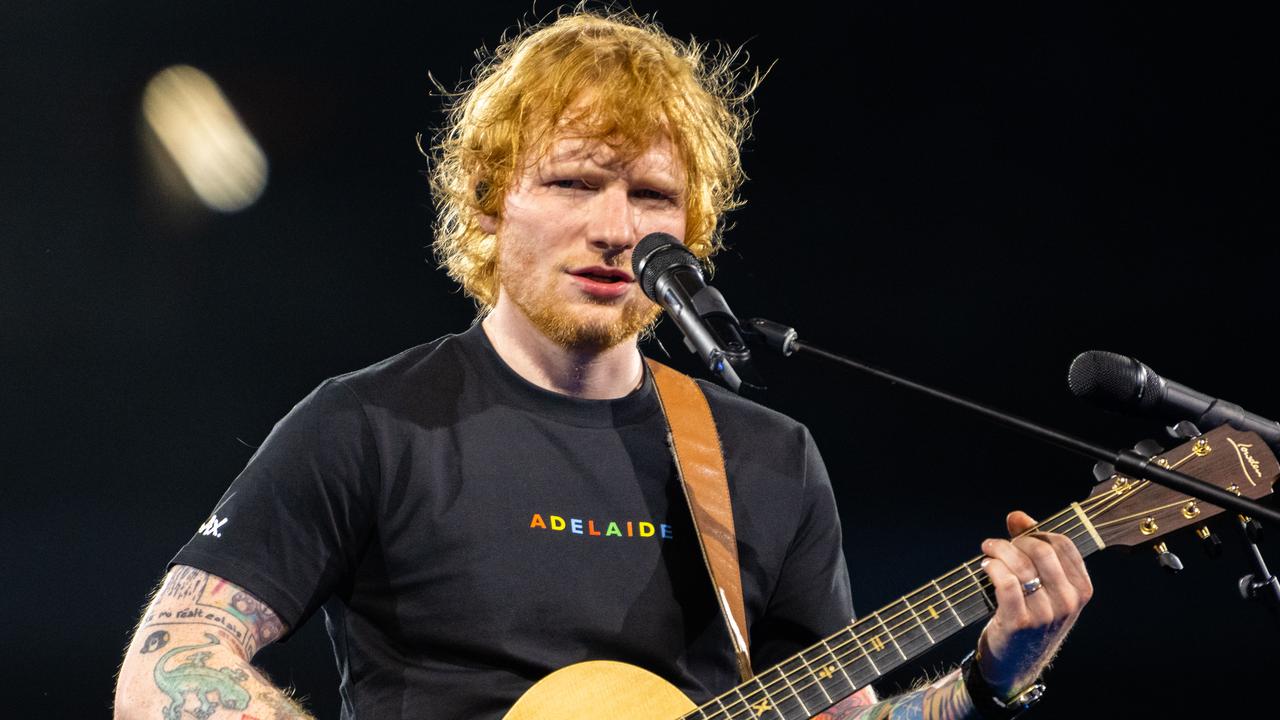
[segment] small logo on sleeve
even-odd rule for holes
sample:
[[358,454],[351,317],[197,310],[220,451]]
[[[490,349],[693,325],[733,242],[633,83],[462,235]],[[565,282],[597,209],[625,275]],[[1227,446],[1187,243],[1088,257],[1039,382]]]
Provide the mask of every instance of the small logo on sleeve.
[[207,521],[198,528],[197,533],[204,536],[222,537],[220,531],[224,525],[228,522],[229,518],[225,518],[219,519],[215,512]]

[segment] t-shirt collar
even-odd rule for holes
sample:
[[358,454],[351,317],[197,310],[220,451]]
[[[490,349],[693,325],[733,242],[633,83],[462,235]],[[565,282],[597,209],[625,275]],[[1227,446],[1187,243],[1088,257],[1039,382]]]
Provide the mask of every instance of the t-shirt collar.
[[639,387],[621,398],[600,400],[576,398],[539,387],[519,375],[499,356],[480,324],[478,323],[456,337],[468,357],[485,377],[492,380],[496,399],[503,404],[519,408],[540,416],[551,418],[567,424],[585,427],[616,427],[640,423],[650,418],[660,410],[651,374],[646,364],[644,368],[644,378]]

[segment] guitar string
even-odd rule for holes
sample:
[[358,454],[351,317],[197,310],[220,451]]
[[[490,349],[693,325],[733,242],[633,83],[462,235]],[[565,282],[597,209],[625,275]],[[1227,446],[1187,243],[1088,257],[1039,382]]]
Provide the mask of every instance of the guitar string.
[[[1086,518],[1091,521],[1109,511],[1118,504],[1132,499],[1135,495],[1151,486],[1152,482],[1143,480],[1136,483],[1134,487],[1128,487],[1121,489],[1115,488],[1095,498],[1090,498],[1081,504],[1082,510],[1087,506]],[[857,688],[853,684],[844,668],[851,668],[864,660],[869,663],[877,676],[883,675],[861,645],[862,636],[854,629],[859,622],[847,629],[854,642],[859,644],[859,650],[863,657],[854,659],[845,664],[843,659],[855,654],[851,652],[837,656],[835,651],[849,645],[849,641],[839,644],[835,648],[831,648],[824,639],[821,644],[828,649],[828,653],[820,653],[818,659],[824,654],[830,655],[832,659],[836,661],[841,672],[852,689],[851,692],[856,692]],[[943,588],[939,588],[937,592],[928,595],[917,603],[912,603],[912,597],[924,591],[929,586],[925,586],[904,596],[898,601],[905,605],[905,609],[888,618],[892,620],[910,612],[913,616],[914,621],[919,625],[929,646],[934,646],[935,642],[915,611],[915,607],[924,603],[936,597],[941,597],[950,604],[952,600],[947,598]],[[1100,523],[1093,524],[1095,528],[1106,527],[1148,514],[1180,505],[1193,498],[1186,496],[1176,501],[1157,507],[1149,508],[1144,512]],[[917,653],[917,647],[898,641],[894,636],[894,632],[905,625],[909,625],[911,621],[905,620],[890,628],[882,617],[879,621],[880,626],[889,634],[900,654],[907,655],[903,650],[904,646],[913,658]],[[808,710],[798,692],[807,690],[817,684],[825,697],[830,698],[821,682],[822,677],[816,677],[811,673],[806,673],[807,679],[812,678],[808,684],[795,687],[791,683],[787,683],[796,699],[806,711]],[[799,667],[790,672],[785,669],[785,665],[798,657],[804,665],[808,666],[808,660],[804,658],[804,654],[818,648],[814,645],[791,658],[776,665],[774,669],[785,679],[786,675],[794,673]],[[971,591],[964,595],[954,599],[956,603],[961,603],[973,597],[979,592],[985,593],[990,584],[989,578],[984,575],[978,583],[980,589],[976,592]],[[1071,507],[1038,524],[1026,533],[1034,532],[1072,512]],[[1191,460],[1202,455],[1192,453],[1165,467],[1176,469]],[[1077,527],[1071,528],[1067,533],[1084,528],[1085,532],[1069,536],[1074,541],[1085,535],[1092,535],[1084,523],[1078,523]],[[1052,532],[1065,528],[1078,518],[1071,514],[1069,520],[1048,530]],[[764,692],[766,698],[772,699],[763,683],[757,683],[760,687],[760,692]],[[959,581],[948,584],[947,589],[955,586]],[[791,700],[784,697],[782,702],[787,703]],[[828,672],[827,677],[834,677],[834,673]],[[967,568],[972,561],[961,566]],[[921,642],[918,647],[928,647]],[[961,620],[961,628],[967,626]],[[984,609],[984,615],[991,611]],[[959,571],[953,570],[948,576]],[[955,612],[954,607],[950,607],[951,611]],[[990,605],[984,601],[984,606]],[[971,574],[973,569],[968,569]],[[958,620],[959,615],[955,613]],[[718,703],[723,707],[723,703]],[[775,714],[779,714],[775,709]],[[910,641],[909,637],[905,639]]]
[[[952,582],[944,586],[938,586],[934,583],[938,590],[928,595],[918,603],[912,603],[911,598],[928,589],[928,585],[923,586],[903,596],[898,602],[902,602],[908,607],[887,618],[880,618],[875,613],[845,629],[851,636],[850,640],[839,643],[833,647],[827,644],[828,651],[819,655],[829,655],[843,666],[851,666],[856,660],[852,661],[846,665],[842,659],[860,652],[867,661],[875,668],[874,663],[861,646],[861,641],[864,636],[870,636],[871,632],[860,634],[853,628],[871,618],[877,618],[879,624],[892,639],[894,631],[908,624],[906,620],[891,627],[886,623],[911,612],[916,605],[921,604],[936,597],[941,598],[949,604],[961,603],[979,593],[984,593],[989,586],[989,578],[984,574],[977,583],[980,589],[955,598],[948,598],[945,591],[955,587],[961,583],[975,584],[973,579],[963,579]],[[761,692],[771,704],[775,702],[770,693],[770,687],[776,692],[781,692],[781,688],[775,688],[780,682],[785,681],[786,671],[780,668],[797,659],[803,663],[808,662],[802,657],[805,652],[817,649],[818,645],[814,645],[774,666],[779,674],[779,678],[770,682],[767,686],[757,681],[758,690],[753,690],[745,695],[740,691],[739,686],[709,701],[699,708],[699,713],[705,707],[713,702],[725,709],[712,715],[728,713],[730,708],[741,705],[745,705],[744,709],[749,713],[753,712],[748,698],[756,699]],[[1044,529],[1048,525],[1065,517],[1068,521],[1048,529],[1049,532],[1056,532],[1066,527],[1074,522],[1078,525],[1077,529],[1084,527],[1076,516],[1072,508],[1068,508],[1041,522],[1022,534],[1027,534]],[[1088,506],[1091,511],[1094,507],[1110,499],[1107,495],[1112,491],[1087,500],[1080,507]],[[808,689],[820,681],[814,680],[808,684],[792,689],[792,693],[803,707],[803,703],[798,694],[800,690]],[[835,652],[856,643],[860,645],[858,649],[839,655]],[[727,704],[722,701],[723,697],[736,693],[741,699]],[[957,573],[965,568],[974,561],[970,560],[957,569],[950,572],[944,578]],[[1088,534],[1086,527],[1085,532],[1072,536],[1073,541],[1078,538]],[[738,717],[740,713],[734,712],[726,716],[730,718]],[[919,622],[918,617],[914,617],[915,622]],[[901,643],[896,645],[901,651]],[[973,573],[972,569],[968,567],[969,573]],[[824,640],[820,645],[827,645]]]
[[[989,578],[984,574],[978,582],[979,591],[971,591],[964,595],[952,599],[946,596],[945,590],[952,588],[964,580],[953,582],[944,587],[931,583],[938,587],[938,591],[931,593],[917,603],[912,603],[911,598],[928,589],[928,585],[922,587],[905,595],[897,601],[903,603],[906,607],[894,615],[884,618],[878,618],[880,626],[893,638],[895,631],[911,623],[906,620],[891,627],[886,624],[886,620],[893,620],[910,612],[914,615],[913,620],[922,627],[929,645],[933,645],[932,637],[924,627],[918,615],[914,613],[914,608],[938,596],[950,604],[961,603],[975,596],[980,592],[985,594],[987,588],[991,587]],[[848,681],[847,672],[843,672],[845,667],[851,667],[860,660],[855,658],[847,664],[842,660],[860,651],[864,659],[869,663],[877,675],[881,675],[875,664],[861,645],[861,639],[870,632],[860,634],[853,628],[872,617],[876,617],[876,613],[872,615],[846,629],[853,639],[837,644],[834,648],[827,644],[825,640],[820,643],[826,647],[828,651],[824,653],[819,653],[819,658],[823,655],[829,655],[840,664],[840,669]],[[1106,512],[1118,502],[1129,498],[1149,485],[1149,481],[1139,481],[1142,483],[1137,487],[1120,492],[1114,489],[1094,498],[1091,498],[1080,504],[1083,510],[1086,506],[1090,512],[1085,514],[1091,520]],[[1083,528],[1084,532],[1068,536],[1074,541],[1089,534],[1087,527],[1082,523],[1078,523],[1078,519],[1073,512],[1073,508],[1068,508],[1038,524],[1022,534],[1028,534],[1045,528],[1045,526],[1058,520],[1064,516],[1068,516],[1068,521],[1048,529],[1050,533],[1065,529],[1075,521],[1078,527],[1070,528],[1069,532]],[[785,681],[787,675],[794,674],[783,669],[785,665],[797,659],[803,664],[808,665],[808,660],[803,657],[804,653],[817,649],[817,644],[774,666],[781,679]],[[766,698],[772,702],[774,701],[768,690],[779,683],[776,679],[767,686],[758,682],[759,690],[752,691],[748,696],[754,699],[759,693],[763,692]],[[818,684],[826,695],[824,687],[820,685],[820,679],[815,679],[805,685],[797,687],[792,687],[792,693],[804,708],[803,702],[798,693]],[[856,642],[860,646],[857,650],[837,655],[836,651]],[[974,561],[970,560],[959,568],[948,573],[946,577],[956,573],[961,569],[966,567]],[[895,645],[901,653],[904,644],[895,639]],[[1100,527],[1114,524],[1116,520],[1094,525]],[[729,708],[742,704],[741,700],[729,704]],[[1172,466],[1175,468],[1193,456],[1188,457]],[[718,697],[712,701],[725,707]],[[1185,501],[1181,500],[1164,507],[1171,507]],[[914,647],[907,648],[914,655],[916,651]],[[736,692],[741,696],[742,694],[736,687],[732,692]],[[789,698],[784,697],[782,702],[790,702]],[[1099,510],[1099,505],[1108,505]],[[746,710],[751,711],[749,702]],[[736,714],[732,714],[728,717],[736,717]],[[965,627],[963,620],[960,627]],[[812,678],[812,673],[805,674]],[[985,615],[991,611],[984,611]],[[1108,497],[1113,494],[1117,497]],[[1150,511],[1162,509],[1156,508]],[[968,572],[972,573],[971,567]],[[833,677],[834,673],[828,676]],[[853,685],[850,679],[849,684]],[[699,712],[703,712],[700,707]]]
[[[797,659],[805,662],[803,654],[817,648],[817,644],[774,666],[774,670],[779,674],[778,678],[772,681],[767,685],[757,680],[756,685],[760,688],[744,694],[740,690],[740,686],[710,701],[699,708],[698,712],[702,713],[704,718],[726,717],[731,718],[741,717],[744,711],[753,717],[759,717],[753,706],[758,705],[761,700],[768,701],[764,710],[774,709],[776,714],[781,715],[780,708],[784,708],[789,703],[793,709],[797,702],[807,713],[808,709],[799,693],[819,684],[820,680],[814,680],[805,685],[791,686],[791,697],[783,697],[779,700],[770,693],[770,689],[777,693],[781,694],[784,688],[777,687],[789,674],[783,667]],[[852,639],[830,647],[830,651],[819,655],[829,655],[842,667],[852,667],[865,660],[877,674],[881,675],[875,663],[860,644],[862,637],[873,634],[869,632],[860,635],[851,628],[845,630],[850,633]],[[979,590],[970,592],[954,599],[953,605],[961,603],[981,593],[985,593],[985,588],[990,587],[988,578],[983,574],[979,586]],[[1033,532],[1071,512],[1067,510],[1046,520],[1027,532]],[[907,622],[899,623],[891,628],[885,622],[883,618],[879,623],[892,638],[894,631],[908,624]],[[720,705],[723,710],[715,711],[709,715],[702,709],[713,702]],[[733,702],[724,703],[721,698],[734,693],[738,694],[741,699]],[[841,650],[855,643],[859,643],[859,647],[855,648],[848,652],[837,655],[836,651]],[[903,597],[899,602],[905,602],[912,605],[909,598],[914,595],[919,594],[920,589]],[[960,582],[967,582],[972,586],[973,580],[953,582],[945,587],[952,588]],[[988,603],[984,602],[984,616],[990,614]],[[906,614],[905,610],[887,618],[893,619]],[[1050,529],[1051,532],[1064,528],[1069,522]],[[916,651],[915,647],[909,645],[905,647],[914,655]],[[905,644],[895,641],[896,647],[901,651]],[[945,593],[934,593],[929,597],[938,596],[945,597]],[[873,614],[861,622],[877,616]],[[850,656],[854,656],[854,660],[846,661]],[[947,575],[958,572],[958,568]],[[966,627],[962,620],[961,627]],[[855,657],[860,653],[862,658]],[[759,697],[762,692],[765,698]],[[970,560],[965,566],[974,561]]]
[[[1151,481],[1145,480],[1138,480],[1133,487],[1127,487],[1120,489],[1113,485],[1112,491],[1117,495],[1110,504],[1099,513],[1109,510],[1119,503],[1124,502],[1151,486]],[[1148,509],[1146,512],[1097,524],[1094,527],[1104,527],[1136,517],[1180,504],[1192,499],[1190,496],[1184,496],[1181,500],[1166,506]],[[1195,458],[1204,457],[1193,452],[1167,466],[1167,469],[1175,470]]]
[[[886,624],[886,620],[893,620],[910,612],[913,616],[913,620],[921,626],[930,645],[934,644],[931,637],[918,616],[913,612],[916,606],[936,597],[941,598],[949,604],[953,604],[952,600],[958,603],[969,599],[980,593],[985,594],[987,588],[991,587],[989,578],[984,574],[977,582],[979,590],[970,592],[957,598],[950,598],[946,596],[945,590],[952,588],[964,580],[955,581],[943,587],[931,582],[938,590],[927,596],[918,603],[912,603],[911,598],[927,589],[928,584],[901,597],[897,602],[902,602],[906,607],[894,615],[884,618],[878,618],[878,623],[891,638],[901,654],[903,645],[894,638],[894,631],[910,623],[906,620],[891,627]],[[1121,491],[1114,488],[1096,497],[1090,498],[1080,504],[1082,510],[1094,511],[1097,506],[1109,503],[1107,506],[1090,514],[1086,511],[1086,516],[1091,520],[1106,512],[1120,502],[1130,498],[1150,485],[1150,481],[1139,481],[1139,486]],[[855,629],[857,625],[877,615],[874,613],[871,615],[845,629],[853,639],[837,644],[834,648],[828,645],[825,640],[818,644],[827,647],[827,652],[819,654],[830,655],[840,666],[842,673],[844,667],[851,667],[854,662],[859,662],[855,659],[847,664],[843,663],[843,658],[854,655],[853,651],[837,656],[836,651],[856,642],[859,646],[858,650],[876,671],[877,676],[881,674],[861,644],[862,636]],[[1075,515],[1072,508],[1067,508],[1026,531],[1023,535],[1041,530],[1045,526],[1067,515],[1068,521],[1049,529],[1049,532],[1056,532],[1075,522],[1079,525],[1071,530],[1083,528],[1085,532],[1068,536],[1074,541],[1089,534],[1088,529]],[[786,682],[789,673],[782,667],[798,658],[807,667],[808,661],[802,656],[807,652],[818,648],[814,645],[773,666],[779,675],[779,679],[789,686],[792,694],[802,707],[806,707],[798,693],[820,683],[818,679],[797,688]],[[752,712],[750,705],[737,686],[727,693],[722,694],[700,707],[697,711],[702,712],[702,708],[714,701],[725,709],[719,712],[728,712],[728,707],[733,707],[745,703],[747,712]],[[758,690],[751,691],[747,697],[755,698],[758,693],[764,693],[765,697],[772,703],[774,701],[769,692],[769,688],[778,684],[778,680],[774,680],[767,686],[757,681]],[[720,699],[732,693],[736,693],[743,699],[730,703],[727,708]],[[1195,457],[1200,457],[1193,453],[1177,461],[1169,467],[1175,469]],[[970,560],[957,569],[950,572],[945,577],[955,574],[962,568],[966,568],[974,560]],[[1152,512],[1186,502],[1185,499],[1160,508],[1156,508],[1148,511]],[[1107,526],[1128,518],[1097,524],[1094,528]],[[737,713],[729,715],[729,717],[737,717]],[[909,648],[914,656],[916,650]],[[968,573],[973,574],[971,568]],[[863,634],[870,634],[870,630]],[[1146,513],[1138,513],[1139,516]],[[965,627],[962,621],[961,627]],[[788,700],[784,698],[784,703]]]
[[[780,700],[775,699],[768,690],[779,684],[778,680],[774,680],[767,686],[762,683],[756,682],[760,689],[749,692],[745,696],[736,688],[729,693],[725,693],[726,696],[737,691],[742,700],[736,701],[726,704],[720,701],[721,696],[700,707],[698,711],[702,713],[704,717],[708,717],[705,711],[702,709],[714,702],[720,705],[725,710],[713,712],[710,717],[724,716],[727,712],[729,717],[739,717],[742,713],[738,711],[738,706],[746,704],[748,706],[742,709],[749,713],[754,717],[758,715],[750,705],[757,703],[748,702],[747,699],[755,700],[759,700],[759,694],[764,693],[764,698],[770,702],[769,708],[775,708],[775,714],[780,714],[776,708],[784,706],[789,703],[793,706],[797,701],[807,712],[807,707],[803,704],[803,699],[799,696],[799,692],[806,690],[820,683],[820,680],[815,680],[805,685],[794,687],[792,694],[795,698],[784,697]],[[847,641],[838,644],[827,653],[819,653],[819,657],[824,654],[828,654],[843,667],[852,667],[857,663],[863,660],[871,664],[872,669],[879,675],[881,674],[864,649],[860,647],[850,652],[836,655],[835,651],[851,645],[853,641]],[[817,644],[785,661],[773,667],[781,675],[792,674],[783,669],[784,666],[794,660],[799,659],[803,663],[808,663],[802,655],[806,652],[817,649]],[[1027,531],[1027,533],[1046,528],[1045,526],[1057,520],[1062,516],[1071,513],[1071,519],[1078,522],[1078,518],[1075,518],[1073,513],[1068,509],[1040,523],[1035,527]],[[978,591],[972,591],[962,596],[955,598],[956,603],[961,603],[979,594],[980,592],[985,593],[985,588],[990,587],[989,580],[985,575],[981,577],[984,582]],[[893,631],[909,623],[901,623],[891,628],[881,622],[882,627],[892,635]],[[910,598],[914,595],[919,594],[920,589],[901,598],[900,602],[904,601],[914,607],[915,603],[910,603]],[[1072,523],[1070,521],[1048,529],[1051,533],[1065,528]],[[861,653],[862,657],[845,663],[844,659],[856,654]],[[859,640],[863,636],[856,633],[851,628],[847,630],[854,638]],[[1091,503],[1094,505],[1101,504],[1098,501],[1106,500],[1105,496],[1101,496]],[[906,646],[914,656],[916,652],[916,646]],[[908,611],[905,610],[893,616],[890,619],[903,615]],[[1087,527],[1085,533],[1078,534],[1074,537],[1081,537],[1088,534]],[[942,593],[934,593],[929,597],[940,596],[946,596]],[[984,609],[983,614],[990,615],[990,609]],[[897,648],[901,649],[905,644],[899,643]],[[954,587],[957,583],[951,583],[947,588]],[[774,692],[780,692],[781,688],[776,688]],[[957,569],[948,574],[953,574],[959,571]],[[919,647],[924,647],[924,643],[920,643]],[[965,627],[963,620],[960,627]],[[735,710],[731,712],[728,708],[734,708]],[[987,603],[984,602],[984,608],[987,608]],[[929,641],[929,645],[934,644]],[[1084,527],[1082,524],[1078,527]],[[921,600],[921,604],[925,601]],[[854,688],[854,692],[858,688]]]

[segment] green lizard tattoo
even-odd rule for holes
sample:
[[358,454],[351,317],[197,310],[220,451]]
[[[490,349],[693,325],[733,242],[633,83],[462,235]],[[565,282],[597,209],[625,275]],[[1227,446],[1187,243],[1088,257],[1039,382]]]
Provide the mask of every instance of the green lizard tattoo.
[[[240,685],[249,678],[245,671],[233,667],[210,668],[205,665],[212,653],[206,651],[193,653],[182,663],[166,671],[165,665],[168,660],[179,653],[220,645],[220,641],[213,634],[205,633],[208,643],[175,647],[164,654],[155,666],[154,677],[157,684],[170,698],[172,702],[164,711],[164,720],[181,720],[187,694],[194,694],[201,706],[191,712],[200,720],[206,720],[220,707],[232,710],[244,710],[250,702],[250,693]],[[216,693],[217,701],[210,700],[210,695]]]

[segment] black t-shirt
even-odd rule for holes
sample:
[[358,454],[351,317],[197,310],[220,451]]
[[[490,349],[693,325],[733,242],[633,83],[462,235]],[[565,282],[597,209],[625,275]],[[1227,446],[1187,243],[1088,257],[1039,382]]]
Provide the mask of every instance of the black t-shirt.
[[[699,703],[739,682],[726,629],[717,609],[665,439],[665,425],[651,377],[637,391],[617,400],[580,400],[544,390],[522,379],[499,358],[479,325],[323,383],[279,422],[191,541],[172,560],[224,577],[262,599],[293,629],[323,606],[342,677],[343,717],[376,720],[404,718],[499,718],[532,683],[561,666],[590,659],[616,659],[655,671]],[[825,469],[808,431],[797,422],[703,382],[722,442],[731,492],[754,665],[764,668],[850,623],[852,611],[837,514]]]

